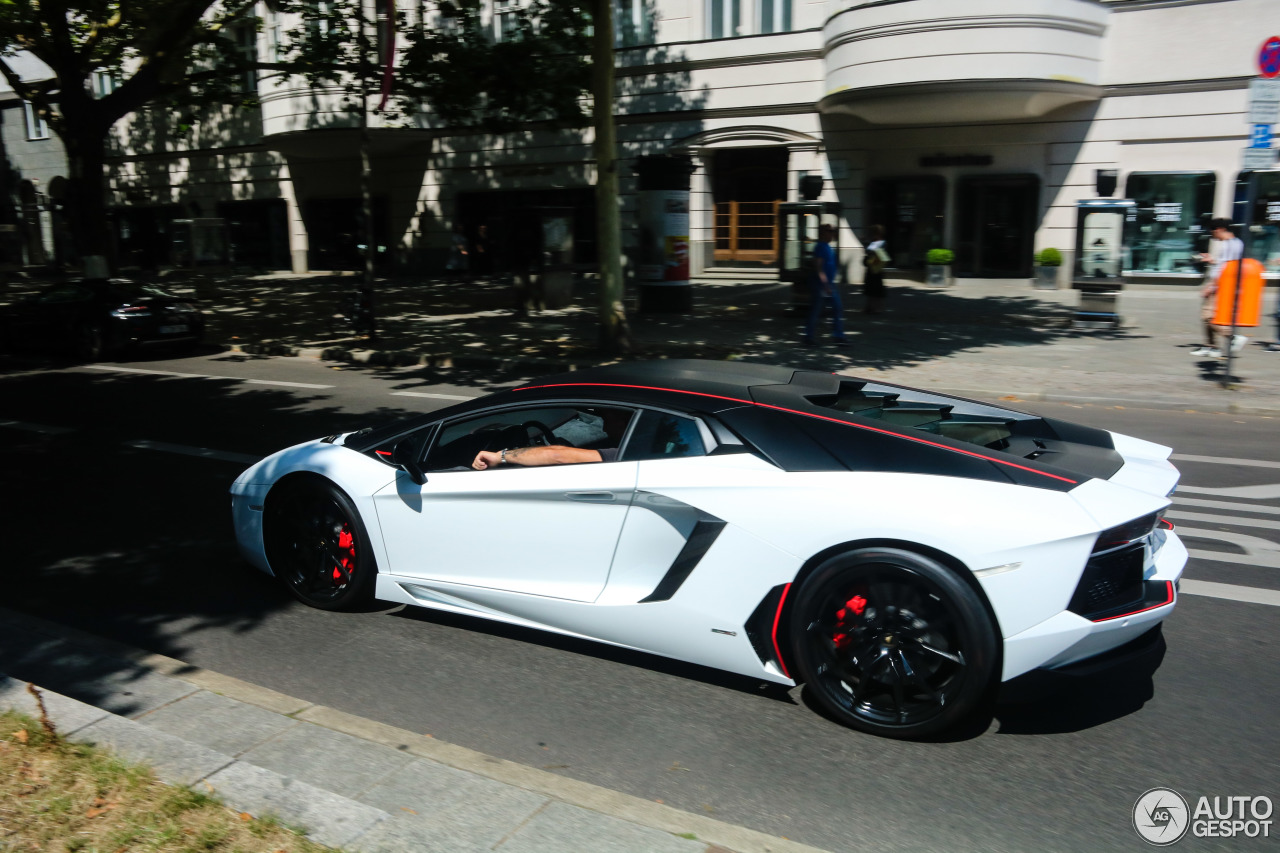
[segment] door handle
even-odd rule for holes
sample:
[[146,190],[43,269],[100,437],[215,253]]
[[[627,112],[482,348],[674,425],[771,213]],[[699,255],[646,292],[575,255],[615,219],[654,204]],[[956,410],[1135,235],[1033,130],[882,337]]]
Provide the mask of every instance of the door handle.
[[581,492],[570,492],[565,495],[571,500],[586,502],[610,502],[614,500],[615,496],[612,492],[606,491],[585,491]]

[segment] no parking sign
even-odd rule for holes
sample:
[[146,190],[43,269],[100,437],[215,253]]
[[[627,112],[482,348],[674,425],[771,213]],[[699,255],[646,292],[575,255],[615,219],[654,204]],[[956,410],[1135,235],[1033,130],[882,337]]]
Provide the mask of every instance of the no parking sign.
[[1265,78],[1273,78],[1280,77],[1280,36],[1274,36],[1264,42],[1258,56],[1258,64],[1261,76]]

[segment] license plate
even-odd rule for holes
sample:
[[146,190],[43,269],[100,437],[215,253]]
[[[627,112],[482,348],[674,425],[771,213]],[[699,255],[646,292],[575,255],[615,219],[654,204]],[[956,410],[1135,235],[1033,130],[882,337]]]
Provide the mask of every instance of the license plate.
[[159,327],[159,334],[173,334],[186,333],[189,328],[187,324],[174,324],[172,325],[163,325]]

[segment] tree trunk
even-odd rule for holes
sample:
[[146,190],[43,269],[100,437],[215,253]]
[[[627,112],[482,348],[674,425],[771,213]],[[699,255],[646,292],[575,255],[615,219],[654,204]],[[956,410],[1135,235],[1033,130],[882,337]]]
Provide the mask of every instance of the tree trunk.
[[109,230],[106,215],[105,188],[105,131],[97,132],[90,125],[70,129],[63,139],[69,167],[68,193],[66,209],[75,250],[79,253],[85,279],[106,279],[110,275],[108,262]]
[[593,28],[592,57],[594,148],[597,171],[596,193],[599,263],[600,267],[599,344],[605,352],[615,354],[629,351],[632,344],[623,300],[624,284],[622,271],[619,196],[616,150],[616,132],[613,113],[615,86],[613,0],[596,0]]
[[358,16],[360,55],[360,128],[359,151],[361,171],[360,182],[363,228],[363,239],[365,246],[362,283],[360,285],[367,310],[368,334],[371,341],[378,340],[374,295],[375,261],[377,250],[371,186],[372,172],[370,152],[370,133],[368,124],[370,55],[372,48],[366,30],[366,20],[363,3],[358,3]]

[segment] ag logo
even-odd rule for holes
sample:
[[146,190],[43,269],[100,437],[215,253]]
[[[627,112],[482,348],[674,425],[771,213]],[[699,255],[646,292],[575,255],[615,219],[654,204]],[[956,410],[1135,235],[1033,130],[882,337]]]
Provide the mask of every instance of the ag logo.
[[1187,803],[1177,792],[1167,788],[1154,788],[1144,793],[1136,802],[1133,809],[1133,823],[1136,831],[1147,842],[1157,846],[1169,846],[1180,840],[1186,833],[1190,823]]

